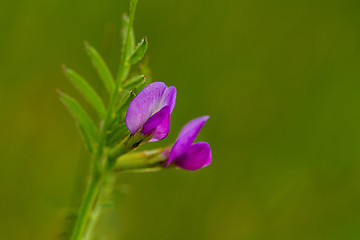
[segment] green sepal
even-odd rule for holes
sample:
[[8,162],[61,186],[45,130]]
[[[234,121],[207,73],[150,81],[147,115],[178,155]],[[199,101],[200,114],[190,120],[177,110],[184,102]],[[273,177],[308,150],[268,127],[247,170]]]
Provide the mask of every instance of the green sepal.
[[90,151],[92,151],[94,143],[98,142],[98,138],[99,138],[96,126],[92,120],[78,102],[77,100],[64,93],[60,92],[59,92],[61,99],[61,100],[68,109],[75,119],[84,138],[84,140]]
[[138,75],[131,78],[124,82],[123,89],[132,89],[137,88],[144,84],[146,84],[145,83],[147,79],[147,75]]
[[67,77],[71,82],[79,91],[89,103],[96,111],[102,119],[105,117],[106,111],[105,107],[101,99],[94,89],[92,88],[84,78],[77,73],[71,69],[67,68],[64,64],[62,67],[63,67],[64,72]]
[[124,140],[130,133],[125,123],[121,124],[118,124],[112,131],[108,133],[106,141],[107,145],[111,147],[120,142]]
[[129,152],[136,149],[140,146],[146,143],[151,140],[152,136],[150,135],[144,135],[140,133],[142,132],[136,132],[134,135],[130,134],[120,142],[113,147],[109,149],[108,154],[108,160],[110,169],[114,166],[115,162],[116,159],[121,156],[128,153]]
[[127,62],[128,62],[128,64],[132,65],[136,63],[142,59],[146,52],[148,45],[147,37],[146,37],[138,44],[133,53],[129,58]]
[[118,172],[131,171],[155,171],[163,169],[165,163],[168,159],[168,155],[169,147],[165,148],[147,151],[129,153],[121,156],[117,158],[114,166],[114,171]]
[[108,92],[111,94],[113,93],[115,86],[113,77],[105,62],[100,55],[96,50],[96,49],[91,46],[86,42],[85,43],[85,48],[99,76]]

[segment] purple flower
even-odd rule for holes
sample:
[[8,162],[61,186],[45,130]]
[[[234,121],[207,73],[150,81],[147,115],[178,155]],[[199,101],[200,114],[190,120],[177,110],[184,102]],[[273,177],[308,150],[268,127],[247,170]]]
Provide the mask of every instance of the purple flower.
[[210,147],[208,143],[204,142],[193,143],[193,142],[201,129],[207,120],[208,120],[209,116],[204,116],[195,119],[186,124],[180,132],[178,137],[170,152],[169,158],[166,164],[166,168],[170,164],[174,162],[174,164],[184,169],[191,170],[196,170],[200,168],[204,167],[210,164],[212,159]]
[[176,88],[172,86],[168,88],[163,82],[155,82],[150,84],[137,94],[137,95],[130,103],[126,116],[125,121],[128,128],[133,135],[138,132],[143,135],[150,136],[152,137],[150,141],[151,142],[157,141],[165,138],[168,134],[170,126],[170,115],[175,105],[176,93]]

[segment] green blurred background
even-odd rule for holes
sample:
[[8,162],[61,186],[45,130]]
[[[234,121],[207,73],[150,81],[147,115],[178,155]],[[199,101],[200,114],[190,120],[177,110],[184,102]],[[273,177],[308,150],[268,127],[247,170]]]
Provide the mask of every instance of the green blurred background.
[[[113,213],[107,228],[122,237],[110,239],[193,239],[200,240],[327,239],[360,239],[360,126],[360,28],[359,1],[333,0],[272,0],[139,0],[135,25],[137,40],[146,35],[150,43],[148,52],[154,80],[177,86],[178,92],[177,104],[172,117],[172,130],[167,140],[149,146],[164,146],[172,142],[183,125],[193,118],[207,114],[212,116],[197,139],[210,142],[213,153],[213,163],[207,168],[194,172],[168,170],[162,172],[138,174],[125,174],[119,177],[119,186],[125,193]],[[55,89],[59,88],[72,95],[79,96],[62,74],[60,66],[63,62],[80,72],[95,86],[101,86],[83,48],[83,41],[87,40],[98,49],[115,73],[119,59],[121,15],[128,9],[128,1],[100,0],[2,0],[0,10],[0,134],[0,239],[59,239],[64,227],[64,218],[81,194],[87,164],[82,142],[71,117],[58,99]]]

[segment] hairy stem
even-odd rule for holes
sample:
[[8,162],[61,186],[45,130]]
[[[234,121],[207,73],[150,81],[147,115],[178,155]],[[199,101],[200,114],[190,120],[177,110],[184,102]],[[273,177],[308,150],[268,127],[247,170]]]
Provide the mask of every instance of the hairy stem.
[[81,205],[78,218],[72,235],[71,240],[78,240],[82,238],[82,235],[85,229],[90,214],[92,210],[92,208],[97,199],[102,180],[100,177],[93,177],[90,181],[84,196],[83,201]]
[[103,202],[109,194],[111,194],[113,189],[114,183],[115,185],[116,175],[114,174],[110,174],[112,175],[107,175],[104,179],[103,183],[99,191],[99,195],[94,205],[89,217],[89,221],[85,230],[83,240],[89,240],[93,239],[94,230],[103,206]]

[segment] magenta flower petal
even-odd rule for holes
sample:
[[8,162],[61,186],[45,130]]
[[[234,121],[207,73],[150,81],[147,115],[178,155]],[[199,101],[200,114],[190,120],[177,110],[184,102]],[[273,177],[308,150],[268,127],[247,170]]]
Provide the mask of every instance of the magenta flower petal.
[[141,129],[151,116],[158,112],[161,109],[166,106],[168,106],[171,114],[175,104],[176,94],[176,87],[166,87],[165,83],[159,82],[155,82],[150,84],[137,94],[137,95],[131,102],[127,111],[125,121],[128,128],[132,134],[134,134]]
[[185,136],[191,137],[190,138],[191,142],[193,142],[198,134],[198,133],[209,118],[209,116],[203,116],[195,119],[194,119],[185,125],[180,132],[177,139],[179,139]]
[[142,90],[137,95],[130,103],[126,116],[125,121],[127,126],[132,134],[134,134],[139,130],[140,130],[145,123],[149,118],[155,111],[161,99],[166,88],[165,84],[160,82],[156,82],[149,85]]
[[182,155],[176,158],[175,163],[178,166],[184,169],[189,170],[197,170],[201,168],[210,164],[211,162],[211,150],[209,144],[205,142],[201,142],[193,144],[192,144],[190,148]]
[[167,136],[169,131],[170,125],[170,108],[169,106],[165,106],[159,111],[150,117],[146,122],[143,127],[141,131],[142,134],[147,135],[153,135],[152,140],[151,138],[150,142],[161,140]]
[[175,105],[176,95],[176,88],[173,86],[169,86],[171,87],[167,87],[164,92],[157,108],[158,109],[160,109],[164,107],[165,106],[169,106],[170,110],[170,112],[171,114],[173,110]]
[[191,145],[195,139],[201,129],[205,123],[209,118],[209,116],[204,116],[195,119],[186,124],[180,132],[178,137],[177,140],[173,146],[170,154],[169,159],[166,165],[167,166],[175,159],[186,152],[191,146]]
[[170,121],[170,112],[166,112],[169,114],[165,116],[163,121],[160,123],[155,132],[151,140],[149,140],[149,142],[153,142],[161,140],[167,137],[167,136],[169,132],[171,119]]

